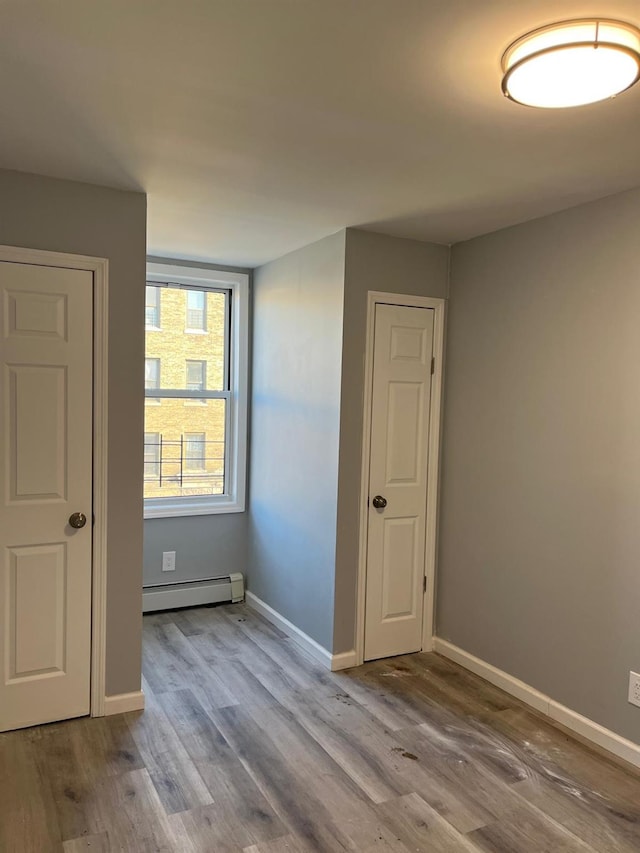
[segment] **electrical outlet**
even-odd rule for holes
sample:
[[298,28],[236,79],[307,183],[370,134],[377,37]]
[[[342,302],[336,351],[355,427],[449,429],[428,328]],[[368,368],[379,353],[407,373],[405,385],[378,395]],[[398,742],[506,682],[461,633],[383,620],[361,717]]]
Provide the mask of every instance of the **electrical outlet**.
[[640,707],[640,674],[630,671],[629,688],[629,693],[628,700],[630,703]]
[[168,551],[163,553],[162,560],[162,571],[164,572],[175,571],[176,567],[176,551]]

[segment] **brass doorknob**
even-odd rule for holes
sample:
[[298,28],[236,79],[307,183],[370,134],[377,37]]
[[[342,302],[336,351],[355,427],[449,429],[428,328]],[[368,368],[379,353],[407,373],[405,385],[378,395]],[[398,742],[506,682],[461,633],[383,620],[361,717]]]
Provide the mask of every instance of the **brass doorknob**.
[[69,524],[72,528],[77,529],[83,528],[86,524],[87,520],[86,516],[80,512],[74,512],[69,518]]
[[376,495],[372,500],[372,503],[375,509],[384,509],[387,505],[387,499],[380,495]]

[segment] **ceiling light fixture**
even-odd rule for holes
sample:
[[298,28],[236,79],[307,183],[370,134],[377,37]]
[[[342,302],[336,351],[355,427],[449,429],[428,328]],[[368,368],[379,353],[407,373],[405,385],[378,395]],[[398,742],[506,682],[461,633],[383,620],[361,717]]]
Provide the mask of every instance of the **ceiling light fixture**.
[[562,108],[578,106],[603,100],[614,96],[633,86],[640,77],[640,29],[626,23],[603,19],[582,19],[562,22],[541,28],[524,35],[509,46],[502,58],[503,77],[502,88],[504,95],[517,103],[540,108]]

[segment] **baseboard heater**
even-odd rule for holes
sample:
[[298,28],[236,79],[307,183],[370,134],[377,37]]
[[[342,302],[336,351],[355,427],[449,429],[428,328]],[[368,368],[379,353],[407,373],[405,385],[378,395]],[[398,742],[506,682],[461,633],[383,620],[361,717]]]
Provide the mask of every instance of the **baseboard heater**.
[[244,579],[242,573],[232,573],[226,576],[173,583],[162,583],[143,587],[143,613],[171,609],[215,603],[230,602],[239,602],[244,600]]

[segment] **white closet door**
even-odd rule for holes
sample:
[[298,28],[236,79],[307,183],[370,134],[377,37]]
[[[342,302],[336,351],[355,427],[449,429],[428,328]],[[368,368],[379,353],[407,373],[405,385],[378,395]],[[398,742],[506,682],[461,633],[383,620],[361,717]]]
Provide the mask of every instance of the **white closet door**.
[[419,651],[422,646],[427,477],[434,315],[433,309],[385,305],[376,305],[375,325],[369,498],[365,628],[365,660]]
[[92,370],[93,276],[91,272],[0,261],[0,419],[2,443],[0,458],[0,667],[0,731],[88,714],[90,709],[91,598],[92,571]]

